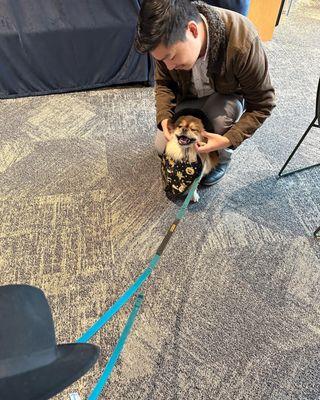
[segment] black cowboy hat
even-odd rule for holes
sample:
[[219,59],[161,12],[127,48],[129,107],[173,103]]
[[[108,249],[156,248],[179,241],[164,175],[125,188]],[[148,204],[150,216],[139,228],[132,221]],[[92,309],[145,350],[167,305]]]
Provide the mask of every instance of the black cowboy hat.
[[172,122],[174,123],[182,116],[189,116],[189,115],[197,118],[201,120],[203,124],[205,130],[209,132],[214,132],[214,130],[213,126],[205,112],[202,110],[194,108],[186,107],[176,112],[172,118]]
[[0,287],[0,400],[46,400],[60,392],[82,376],[91,368],[98,358],[99,348],[91,344],[77,343],[56,345],[56,341],[53,322],[50,308],[43,292],[37,288],[25,285],[9,285]]

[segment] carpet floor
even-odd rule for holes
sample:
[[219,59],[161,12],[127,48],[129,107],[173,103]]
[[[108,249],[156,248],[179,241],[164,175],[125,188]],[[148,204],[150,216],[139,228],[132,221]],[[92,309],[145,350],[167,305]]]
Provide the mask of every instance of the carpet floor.
[[[311,234],[320,224],[320,169],[315,168],[277,180],[277,173],[314,116],[316,91],[320,72],[320,0],[301,0],[295,2],[288,17],[283,16],[272,41],[265,44],[272,78],[277,94],[277,106],[272,115],[253,137],[237,149],[225,178],[215,187],[200,190],[200,203],[191,205],[168,245],[158,266],[144,287],[145,300],[123,352],[102,397],[114,400],[206,399],[223,400],[315,400],[320,398],[320,246]],[[168,199],[162,191],[159,160],[154,151],[155,113],[153,88],[135,86],[1,101],[0,172],[0,284],[25,283],[43,288],[52,309],[58,343],[73,342],[127,289],[147,266],[181,205]],[[89,373],[54,399],[68,400],[70,392],[79,392],[83,400],[87,397],[101,373],[123,328],[131,308],[131,301],[92,340],[102,348],[99,361]],[[313,129],[290,164],[289,169],[319,162],[320,137],[318,129]]]

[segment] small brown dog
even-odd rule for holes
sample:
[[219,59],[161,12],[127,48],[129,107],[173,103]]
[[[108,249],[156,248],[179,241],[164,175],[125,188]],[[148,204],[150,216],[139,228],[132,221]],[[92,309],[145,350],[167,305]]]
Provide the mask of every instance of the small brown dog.
[[[172,136],[166,146],[162,164],[162,174],[165,182],[166,190],[170,190],[173,194],[186,194],[193,181],[200,175],[205,177],[218,163],[219,157],[218,152],[214,152],[203,154],[197,154],[195,147],[195,142],[205,144],[207,140],[200,134],[204,129],[201,119],[191,116],[180,116],[172,126]],[[192,201],[197,202],[200,196],[195,190]]]

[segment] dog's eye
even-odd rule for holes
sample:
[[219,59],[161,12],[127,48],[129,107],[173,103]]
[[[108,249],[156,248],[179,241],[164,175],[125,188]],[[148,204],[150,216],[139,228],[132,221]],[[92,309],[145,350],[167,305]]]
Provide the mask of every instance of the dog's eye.
[[183,128],[183,124],[182,126],[181,124],[177,127],[182,128]]
[[197,129],[191,128],[192,133],[193,132],[197,132]]

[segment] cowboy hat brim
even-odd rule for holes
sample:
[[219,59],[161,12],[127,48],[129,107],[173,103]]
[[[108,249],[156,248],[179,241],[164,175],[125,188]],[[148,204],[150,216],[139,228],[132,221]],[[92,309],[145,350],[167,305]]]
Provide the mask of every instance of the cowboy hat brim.
[[99,354],[99,348],[95,345],[83,343],[77,343],[73,344],[67,344],[57,345],[57,358],[54,362],[39,368],[6,378],[0,379],[0,399],[13,400],[47,400],[59,393],[78,379],[88,371],[93,366],[97,359]]

